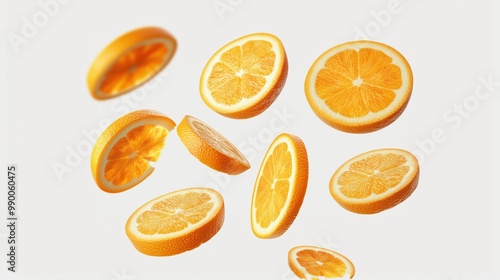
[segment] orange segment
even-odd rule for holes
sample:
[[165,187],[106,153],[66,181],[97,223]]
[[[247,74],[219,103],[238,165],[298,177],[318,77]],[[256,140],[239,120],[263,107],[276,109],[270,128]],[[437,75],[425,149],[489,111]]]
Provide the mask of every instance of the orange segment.
[[371,132],[385,127],[396,120],[406,107],[411,94],[413,83],[412,71],[406,59],[396,50],[388,45],[371,41],[354,41],[338,45],[326,51],[314,62],[307,74],[305,85],[305,92],[308,101],[315,114],[327,124],[337,129],[348,132],[357,133]]
[[100,100],[114,97],[130,91],[145,83],[165,67],[169,62],[173,56],[176,50],[177,43],[174,37],[167,31],[157,27],[145,27],[130,31],[111,42],[95,59],[89,70],[87,80],[88,87],[93,97]]
[[149,163],[157,161],[164,146],[167,135],[175,126],[174,122],[166,116],[161,113],[151,110],[139,110],[127,114],[118,119],[109,126],[101,135],[96,142],[91,155],[91,170],[95,181],[100,188],[104,191],[113,193],[120,192],[127,190],[141,182],[153,172],[154,168]]
[[319,247],[313,246],[298,246],[291,249],[288,254],[288,260],[289,266],[296,276],[302,279],[309,279],[313,280],[343,278],[347,276],[351,279],[355,273],[355,268],[351,261],[341,254],[334,251]]
[[198,187],[178,190],[153,199],[137,209],[128,219],[125,228],[128,237],[136,249],[143,254],[155,256],[168,256],[182,253],[198,247],[202,244],[209,240],[219,231],[223,224],[224,220],[224,202],[222,197],[217,191],[207,188]]
[[396,149],[380,149],[361,154],[351,159],[342,165],[333,175],[330,181],[330,192],[333,197],[341,206],[350,211],[363,214],[372,214],[389,209],[402,202],[412,194],[418,184],[419,172],[419,165],[417,159],[410,153],[404,150]]
[[182,120],[177,128],[177,132],[181,141],[185,145],[189,152],[201,162],[211,168],[218,171],[233,175],[239,174],[250,168],[250,164],[243,154],[228,140],[218,132],[197,118],[187,115]]
[[272,104],[283,88],[287,75],[288,67],[286,54],[281,42],[275,35],[264,33],[248,34],[231,42],[219,49],[209,60],[203,70],[200,80],[200,94],[206,105],[219,114],[233,118],[249,118],[260,114]]
[[289,134],[280,134],[273,142],[268,149],[261,164],[254,187],[251,209],[251,221],[252,229],[255,235],[260,238],[273,238],[282,235],[289,227],[293,222],[299,211],[306,192],[308,177],[308,159],[305,146],[300,138]]

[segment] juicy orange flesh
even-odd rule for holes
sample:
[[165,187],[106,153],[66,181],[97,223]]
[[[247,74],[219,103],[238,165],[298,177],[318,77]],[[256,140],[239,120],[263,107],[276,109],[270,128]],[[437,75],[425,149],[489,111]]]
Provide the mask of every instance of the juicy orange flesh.
[[263,88],[266,83],[266,76],[270,75],[273,71],[276,55],[272,48],[272,44],[266,41],[258,40],[252,40],[245,43],[241,46],[235,46],[220,56],[220,60],[214,66],[208,80],[208,87],[215,101],[222,104],[229,105],[238,104],[243,98],[248,99],[253,97]]
[[157,161],[164,146],[168,131],[165,127],[150,124],[139,126],[131,130],[112,147],[107,158],[107,163],[105,167],[104,174],[106,180],[112,182],[115,186],[120,186],[125,184],[136,178],[141,177],[144,172],[149,168],[149,161]]
[[297,261],[310,275],[327,277],[328,278],[338,277],[342,277],[346,274],[347,268],[345,263],[340,259],[332,255],[322,251],[319,251],[307,249],[297,252]]
[[225,154],[241,160],[242,161],[246,161],[237,149],[231,144],[226,140],[217,132],[203,123],[199,122],[200,121],[193,120],[191,123],[194,127],[198,133],[203,139],[206,143],[224,153]]
[[180,231],[186,228],[190,225],[197,223],[207,216],[208,212],[215,206],[211,199],[210,195],[204,193],[190,192],[185,194],[180,194],[169,197],[154,204],[151,209],[144,212],[139,215],[136,221],[138,231],[147,235],[162,234],[166,234]]
[[318,95],[326,104],[331,110],[347,117],[353,118],[365,116],[371,112],[376,113],[386,108],[392,103],[396,96],[395,90],[399,89],[402,85],[401,69],[392,62],[392,58],[387,55],[382,51],[369,48],[362,48],[358,51],[354,50],[344,50],[334,55],[326,61],[325,67],[318,72],[315,84],[315,88]]
[[264,168],[257,185],[258,186],[255,206],[256,208],[256,221],[261,227],[266,228],[274,221],[277,219],[286,202],[287,197],[290,189],[290,179],[292,171],[292,157],[285,143],[279,143],[274,149],[271,155],[264,164]]
[[350,198],[365,198],[373,194],[377,195],[383,193],[392,188],[398,185],[409,171],[409,166],[406,164],[407,160],[404,156],[391,153],[386,154],[379,154],[373,155],[355,162],[349,166],[349,170],[343,173],[338,179],[339,189],[341,193]]
[[129,90],[145,81],[157,72],[162,65],[164,57],[168,51],[167,46],[163,43],[155,43],[151,44],[139,46],[121,56],[108,71],[103,81],[100,86],[100,91],[105,94],[114,94],[124,92]]

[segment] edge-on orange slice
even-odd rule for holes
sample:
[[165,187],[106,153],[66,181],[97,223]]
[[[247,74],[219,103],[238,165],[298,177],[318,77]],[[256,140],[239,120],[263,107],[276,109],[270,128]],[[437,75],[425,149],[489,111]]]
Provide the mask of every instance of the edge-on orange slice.
[[279,38],[269,33],[255,33],[238,38],[219,49],[209,60],[203,70],[200,80],[200,95],[207,106],[216,112],[227,117],[240,119],[253,117],[263,112],[276,100],[285,84],[288,72],[288,64],[285,50]]
[[330,192],[333,198],[344,208],[355,213],[366,214],[371,214],[380,212],[393,207],[405,200],[412,194],[418,185],[419,175],[419,163],[415,156],[409,152],[404,150],[391,148],[370,151],[354,157],[346,162],[337,169],[331,178],[329,186]]
[[225,214],[223,197],[216,191],[210,188],[194,187],[175,191],[155,198],[137,209],[128,219],[125,228],[126,234],[136,249],[143,254],[154,256],[169,256],[179,254],[196,248],[209,240],[218,233],[223,224]]
[[305,92],[308,102],[316,115],[327,124],[339,130],[354,133],[364,133],[378,130],[395,121],[403,112],[409,101],[413,85],[412,71],[406,59],[395,49],[382,43],[371,41],[354,41],[338,45],[328,50],[318,57],[311,67],[307,74],[305,82]]
[[305,194],[307,186],[309,169],[307,152],[304,144],[299,137],[285,133],[276,137],[269,147],[264,157],[260,167],[254,187],[251,206],[251,224],[253,232],[258,238],[274,238],[283,235],[294,221],[301,207]]
[[194,156],[201,162],[212,169],[232,175],[240,174],[250,168],[250,164],[244,155],[228,140],[218,132],[200,120],[192,116],[186,115],[177,127],[177,133],[180,139],[190,153]]
[[345,256],[337,252],[324,248],[313,246],[298,246],[291,249],[288,254],[288,263],[290,268],[299,278],[304,279],[313,280],[326,279],[345,278],[345,275],[352,279],[355,273],[355,268],[352,262]]
[[101,100],[115,97],[132,90],[143,84],[153,77],[167,65],[172,58],[176,50],[177,43],[174,37],[164,29],[156,27],[143,27],[131,31],[119,37],[112,42],[100,52],[93,62],[88,72],[87,79],[87,85],[92,96],[96,99]]
[[97,184],[103,191],[113,193],[121,192],[129,189],[140,183],[152,173],[155,168],[149,163],[157,161],[164,146],[167,135],[175,127],[175,123],[169,118],[163,114],[157,111],[144,109],[131,112],[121,117],[108,126],[100,136],[94,146],[91,157],[91,171],[94,179]]

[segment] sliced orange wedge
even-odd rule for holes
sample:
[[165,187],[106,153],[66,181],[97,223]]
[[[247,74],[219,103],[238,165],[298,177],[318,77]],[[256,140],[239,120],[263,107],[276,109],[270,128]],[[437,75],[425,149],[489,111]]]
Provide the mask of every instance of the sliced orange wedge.
[[126,233],[135,248],[143,254],[154,256],[167,256],[179,254],[196,248],[209,240],[218,233],[224,223],[224,202],[222,196],[215,190],[201,187],[178,190],[153,199],[137,209],[128,219],[125,228]]
[[266,33],[256,33],[244,36],[229,43],[217,51],[209,60],[203,70],[200,80],[200,93],[203,100],[209,108],[222,115],[233,118],[249,118],[260,114],[273,103],[280,93],[285,83],[288,71],[287,57],[281,41],[274,35]]
[[352,262],[347,258],[341,254],[334,251],[319,247],[313,246],[298,246],[291,249],[288,254],[288,260],[289,266],[296,276],[302,279],[314,280],[343,278],[347,277],[352,278],[355,273],[355,268]]
[[217,131],[200,120],[187,114],[179,124],[177,128],[177,132],[181,141],[185,145],[189,152],[205,165],[215,170],[233,175],[239,174],[250,168],[250,164],[243,154],[228,140]]
[[96,99],[101,100],[115,97],[132,90],[143,84],[153,77],[167,65],[172,58],[176,50],[177,44],[176,40],[170,33],[163,29],[156,27],[143,27],[129,32],[116,39],[103,49],[93,62],[88,72],[87,79],[87,85],[92,96]]
[[409,101],[413,85],[412,71],[406,59],[396,50],[388,45],[371,41],[354,41],[338,45],[324,52],[313,64],[307,74],[305,84],[305,91],[308,102],[316,115],[327,124],[342,131],[354,133],[362,133],[376,131],[395,121],[403,112]]
[[94,146],[91,157],[91,171],[94,179],[97,184],[103,191],[113,193],[121,192],[129,189],[138,184],[150,175],[154,169],[149,163],[157,161],[164,146],[167,135],[175,127],[175,123],[171,119],[159,112],[151,110],[139,110],[127,114],[114,121],[99,137]]
[[338,168],[331,178],[329,187],[332,197],[344,208],[355,213],[366,214],[371,214],[383,211],[393,207],[402,202],[406,199],[413,193],[417,186],[419,177],[419,165],[415,156],[409,152],[401,149],[388,148],[370,151],[354,157],[346,162]]
[[306,191],[308,179],[308,158],[305,146],[301,139],[293,135],[282,133],[271,144],[266,153],[260,167],[254,187],[251,206],[251,223],[252,229],[255,235],[260,238],[274,238],[283,235],[294,221],[301,207]]

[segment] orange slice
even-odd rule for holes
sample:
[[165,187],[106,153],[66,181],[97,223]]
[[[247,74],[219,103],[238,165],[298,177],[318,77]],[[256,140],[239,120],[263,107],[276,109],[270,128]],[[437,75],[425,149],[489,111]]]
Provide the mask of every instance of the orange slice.
[[104,191],[112,193],[122,192],[131,188],[138,184],[150,175],[154,169],[149,163],[157,161],[164,146],[166,138],[169,132],[175,127],[175,123],[169,118],[161,113],[151,110],[138,110],[127,114],[114,121],[110,126],[105,129],[96,142],[91,155],[91,171],[94,179],[98,186]]
[[222,115],[232,118],[249,118],[260,114],[273,103],[280,93],[285,83],[288,71],[287,57],[281,41],[274,35],[266,33],[256,33],[247,35],[230,42],[218,50],[209,60],[203,70],[200,81],[200,93],[203,100],[209,108]]
[[308,102],[316,115],[327,124],[339,130],[354,133],[362,133],[376,131],[395,121],[402,113],[406,107],[411,95],[413,83],[412,71],[406,59],[396,50],[388,45],[371,41],[354,41],[338,45],[324,52],[313,64],[307,74],[305,84],[305,91]]
[[304,198],[307,186],[308,178],[308,158],[305,146],[301,139],[293,135],[282,133],[271,144],[266,153],[261,164],[254,187],[251,206],[251,223],[252,229],[255,235],[260,238],[273,238],[283,235],[291,225],[298,214]]
[[250,168],[250,164],[243,154],[228,140],[217,131],[198,119],[187,114],[179,124],[177,128],[177,132],[181,141],[185,145],[189,152],[201,162],[211,168],[218,171],[233,175],[239,174]]
[[87,78],[87,84],[91,94],[96,99],[101,100],[115,97],[132,90],[145,83],[163,69],[169,62],[176,51],[177,43],[175,39],[170,33],[163,29],[156,27],[143,27],[129,32],[116,39],[103,49],[93,62],[89,70]]
[[366,214],[371,214],[383,211],[393,207],[400,203],[410,196],[417,187],[419,176],[419,165],[415,156],[409,152],[401,149],[387,148],[367,152],[354,157],[339,167],[332,177],[329,184],[330,192],[334,199],[344,208],[355,213]]
[[167,256],[179,254],[196,248],[211,239],[222,227],[224,220],[224,202],[222,197],[217,191],[207,188],[198,187],[178,190],[153,199],[137,209],[128,219],[125,228],[127,236],[138,251],[144,254],[154,256]]
[[312,280],[327,279],[344,278],[347,276],[352,279],[355,273],[355,268],[352,262],[347,258],[341,254],[334,251],[319,247],[313,246],[298,246],[291,249],[288,254],[288,260],[289,266],[296,276],[302,279],[308,279]]

